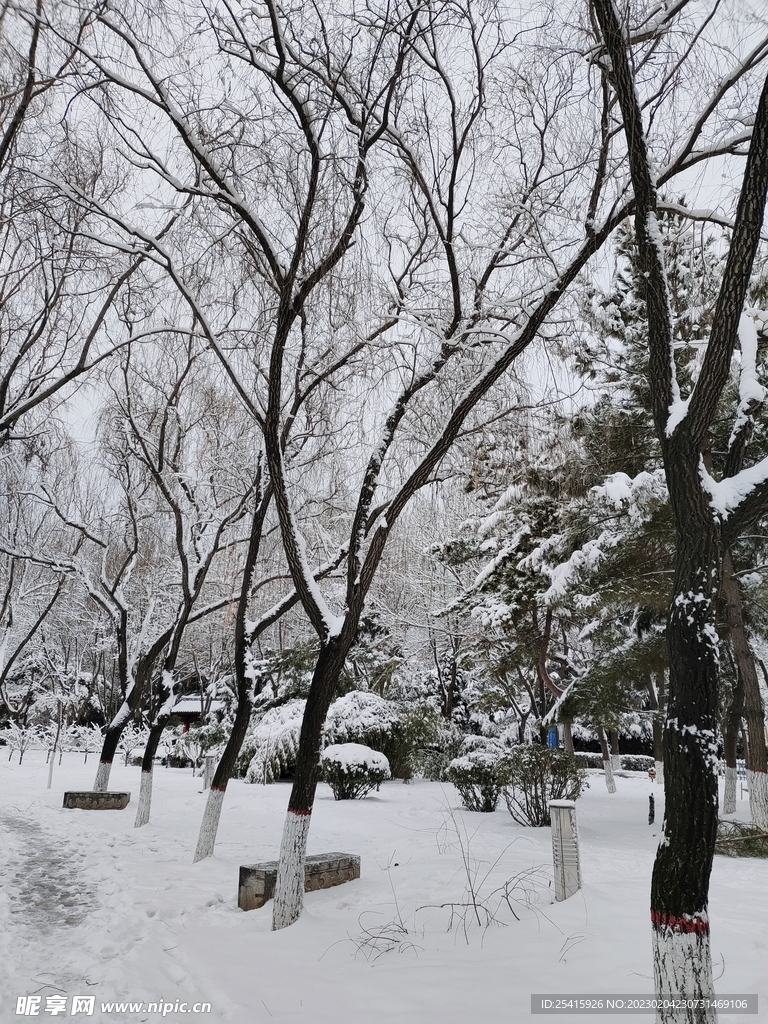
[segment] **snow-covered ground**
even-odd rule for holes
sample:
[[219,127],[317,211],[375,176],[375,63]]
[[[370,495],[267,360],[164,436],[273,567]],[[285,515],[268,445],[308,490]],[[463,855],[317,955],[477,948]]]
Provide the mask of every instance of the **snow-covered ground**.
[[[133,829],[140,769],[114,766],[110,788],[132,790],[132,800],[125,811],[74,811],[61,808],[64,789],[91,789],[96,758],[67,753],[48,791],[44,753],[32,750],[21,767],[0,760],[0,1022],[25,1020],[16,1011],[18,996],[40,995],[38,1018],[136,1023],[144,1021],[316,1024],[510,1024],[531,1019],[531,993],[652,993],[648,902],[649,880],[664,803],[660,789],[641,776],[618,779],[619,791],[610,797],[599,774],[578,804],[584,890],[565,903],[553,903],[550,830],[516,827],[504,806],[488,815],[463,811],[453,787],[426,782],[389,783],[363,801],[335,802],[327,786],[319,788],[308,852],[342,851],[362,855],[361,880],[307,895],[303,918],[289,930],[270,932],[271,904],[246,914],[237,908],[238,865],[276,858],[289,790],[285,783],[265,787],[233,781],[227,794],[215,857],[193,866],[192,857],[205,799],[200,780],[186,770],[157,769],[152,822],[140,830]],[[768,1020],[768,861],[716,858],[711,889],[712,940],[719,994],[758,993],[764,1009],[758,1017],[721,1014],[721,1024]],[[146,1003],[210,1002],[211,1013],[148,1012]],[[73,995],[95,996],[94,1014],[70,1016]],[[102,1012],[99,1004],[114,1001],[144,1002],[144,1009]],[[49,996],[67,997],[67,1017],[45,1013]],[[653,1020],[652,1016],[578,1015],[577,1021]],[[647,825],[648,794],[656,796],[657,825]],[[491,894],[510,879],[510,907]],[[747,800],[741,800],[737,817],[747,817]],[[469,890],[474,887],[480,923]]]

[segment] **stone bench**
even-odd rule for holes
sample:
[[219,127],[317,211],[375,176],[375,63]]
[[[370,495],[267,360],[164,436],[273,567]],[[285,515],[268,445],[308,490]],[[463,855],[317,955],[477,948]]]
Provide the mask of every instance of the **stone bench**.
[[130,801],[130,792],[69,791],[64,793],[63,807],[71,809],[124,809]]
[[[328,854],[307,856],[305,863],[305,884],[304,888],[306,892],[329,888],[360,877],[360,856],[333,852]],[[278,864],[277,860],[239,867],[238,907],[246,911],[262,907],[274,894]]]

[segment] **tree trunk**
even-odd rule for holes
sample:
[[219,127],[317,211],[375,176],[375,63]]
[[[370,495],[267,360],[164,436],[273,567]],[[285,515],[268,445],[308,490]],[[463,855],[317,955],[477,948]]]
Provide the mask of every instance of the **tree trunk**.
[[619,734],[617,730],[612,730],[610,734],[611,744],[611,765],[614,772],[621,771],[622,767],[619,746]]
[[122,732],[131,716],[131,710],[125,702],[118,713],[110,724],[105,734],[98,768],[93,788],[95,792],[107,792],[112,765]]
[[646,685],[649,695],[649,702],[654,713],[652,719],[652,737],[654,757],[655,781],[657,785],[663,785],[664,778],[663,771],[663,671],[660,676],[660,684],[658,692],[650,675],[646,677]]
[[222,757],[217,767],[208,795],[205,809],[200,828],[193,863],[197,862],[213,855],[220,816],[227,787],[233,771],[249,726],[252,704],[249,696],[246,692],[244,699],[239,701],[232,730],[229,737]]
[[571,721],[563,721],[564,747],[565,750],[570,753],[574,753],[574,748]]
[[304,882],[304,863],[312,809],[318,780],[323,725],[348,653],[354,636],[354,631],[345,630],[343,634],[332,639],[322,646],[314,671],[301,729],[296,771],[283,832],[275,891],[272,929],[277,930],[293,924],[299,917],[303,904]]
[[766,747],[764,711],[756,673],[754,671],[754,657],[751,661],[753,672],[745,677],[744,688],[744,717],[747,729],[748,740],[746,754],[747,781],[752,822],[758,828],[768,832],[768,776],[766,772]]
[[731,707],[723,729],[726,766],[726,790],[728,791],[728,769],[733,767],[732,804],[728,810],[724,804],[723,813],[732,813],[735,809],[736,741],[743,708],[749,738],[747,764],[747,775],[752,823],[768,832],[768,794],[766,768],[765,720],[757,673],[756,660],[748,640],[744,623],[743,602],[731,555],[729,550],[725,555],[723,565],[723,592],[726,604],[726,619],[737,669],[737,683]]
[[[678,512],[678,547],[675,583],[667,633],[670,672],[667,719],[664,737],[664,770],[667,780],[663,833],[653,871],[651,902],[656,995],[698,999],[714,997],[709,937],[708,892],[718,821],[717,755],[718,669],[719,655],[714,620],[720,569],[719,534],[700,489],[696,459],[680,460],[677,480],[667,473],[673,501],[688,519],[684,531],[679,526],[682,516]],[[717,1018],[713,1009],[660,1010],[657,1020],[677,1024],[708,1024]],[[698,479],[683,480],[688,473]]]
[[736,809],[737,757],[738,739],[742,716],[744,687],[742,674],[736,668],[736,676],[730,702],[724,718],[723,727],[723,753],[725,764],[725,776],[722,814],[733,814]]
[[612,763],[608,744],[605,732],[602,726],[598,726],[597,731],[602,753],[603,764],[605,781],[608,792],[612,794],[616,792],[616,787]]
[[141,780],[139,802],[134,827],[138,828],[148,823],[150,819],[152,792],[154,760],[164,728],[171,715],[160,714],[150,730],[142,760]]

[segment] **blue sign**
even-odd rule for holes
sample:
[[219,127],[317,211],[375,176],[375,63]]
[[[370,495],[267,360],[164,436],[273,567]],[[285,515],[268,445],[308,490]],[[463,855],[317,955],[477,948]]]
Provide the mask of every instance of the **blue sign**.
[[552,726],[548,728],[547,739],[547,744],[548,748],[555,749],[558,747],[558,731],[557,727]]

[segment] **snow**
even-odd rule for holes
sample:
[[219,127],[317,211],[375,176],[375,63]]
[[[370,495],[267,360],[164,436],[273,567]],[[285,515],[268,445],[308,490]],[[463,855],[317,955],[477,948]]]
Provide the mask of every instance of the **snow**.
[[685,399],[677,398],[671,403],[666,427],[666,436],[671,437],[677,427],[684,419],[687,414],[690,399]]
[[741,363],[739,381],[739,403],[729,442],[729,448],[749,418],[754,403],[762,403],[765,398],[765,391],[758,381],[756,363],[758,342],[757,329],[754,318],[745,313],[741,313],[738,329],[741,357]]
[[389,772],[389,762],[385,755],[365,745],[357,743],[345,743],[341,744],[333,744],[325,748],[321,756],[321,761],[331,761],[339,765],[354,768],[360,768],[364,767],[385,770]]
[[[12,1022],[18,995],[94,995],[97,1001],[209,1001],[210,1014],[95,1013],[93,1021],[135,1024],[139,1021],[305,1024],[454,1024],[528,1021],[531,993],[651,992],[653,968],[649,904],[650,875],[661,826],[647,826],[648,793],[655,792],[660,823],[664,795],[643,776],[628,776],[612,797],[594,772],[591,787],[577,803],[584,890],[564,903],[553,903],[551,830],[519,828],[503,808],[489,815],[464,811],[452,786],[420,781],[389,783],[363,801],[334,801],[329,788],[320,784],[309,835],[309,853],[339,850],[362,855],[360,880],[305,895],[302,918],[289,929],[271,932],[272,905],[245,914],[237,908],[238,866],[277,857],[290,787],[279,783],[267,788],[232,781],[227,791],[215,855],[193,866],[192,856],[207,795],[188,769],[156,770],[153,818],[143,829],[134,830],[131,804],[124,812],[69,811],[61,807],[63,789],[87,789],[92,777],[80,754],[66,754],[47,792],[45,752],[32,750],[21,767],[0,757],[0,879],[0,1020]],[[768,877],[764,861],[715,857],[711,891],[712,953],[718,993],[759,993],[763,1006],[768,998]],[[436,905],[466,898],[465,852],[483,898],[506,880],[527,872],[528,902],[519,879],[516,921],[505,907],[498,910],[500,925],[447,928],[451,912]],[[140,769],[114,764],[114,787],[138,793]],[[719,1024],[736,1024],[758,1018],[721,1014]],[[748,818],[747,796],[738,793],[737,818]],[[601,1014],[600,1022],[618,1024],[628,1018]]]
[[703,487],[710,497],[710,505],[714,512],[724,521],[736,510],[755,488],[766,483],[768,479],[768,456],[754,465],[743,470],[734,476],[718,481],[711,476],[705,467],[702,458],[699,465],[699,472]]

